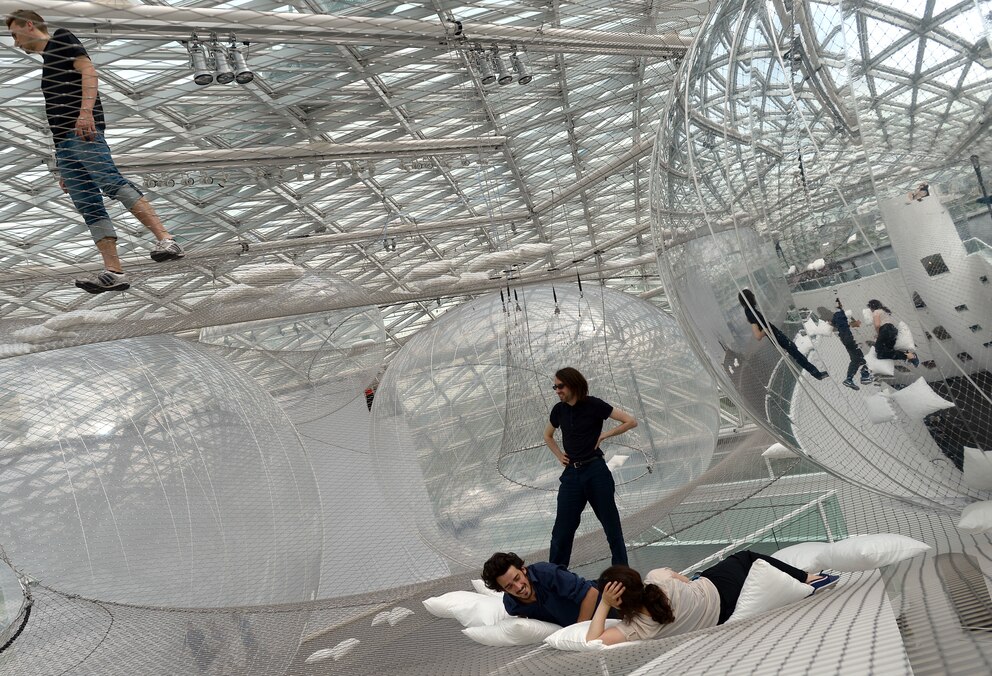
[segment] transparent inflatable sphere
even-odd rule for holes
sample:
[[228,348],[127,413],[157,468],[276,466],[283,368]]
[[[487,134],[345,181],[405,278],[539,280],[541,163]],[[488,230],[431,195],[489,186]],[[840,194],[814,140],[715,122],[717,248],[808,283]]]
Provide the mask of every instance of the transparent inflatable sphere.
[[[825,468],[873,490],[926,506],[953,508],[988,495],[992,486],[969,481],[968,454],[992,450],[992,199],[992,139],[985,128],[991,85],[987,2],[959,6],[932,19],[862,1],[771,3],[755,0],[727,0],[716,5],[685,60],[662,121],[653,160],[652,220],[665,287],[681,324],[721,385],[756,419]],[[753,326],[738,298],[745,288],[754,293],[754,308],[764,316]]]
[[[542,441],[550,410],[558,399],[552,387],[554,371],[566,366],[578,367],[590,383],[590,393],[637,417],[638,428],[604,442],[602,448],[616,480],[618,506],[624,518],[637,514],[706,471],[712,458],[718,426],[718,397],[710,379],[671,318],[649,303],[629,295],[588,284],[582,294],[576,286],[537,286],[481,297],[447,312],[403,346],[386,371],[373,407],[372,442],[378,476],[395,507],[423,539],[454,564],[476,569],[493,551],[533,552],[548,546],[555,516],[558,479],[563,469]],[[597,520],[587,511],[578,535],[602,530]],[[598,549],[608,552],[604,536]]]
[[[300,277],[270,289],[260,297],[253,294],[257,289],[247,288],[235,302],[253,305],[263,303],[276,307],[299,307],[301,298],[316,306],[326,305],[347,297],[351,306],[339,309],[206,327],[199,331],[199,341],[249,373],[259,376],[262,384],[278,383],[271,393],[295,424],[304,424],[329,415],[361,395],[377,374],[383,362],[385,335],[382,314],[363,288],[333,273],[310,271],[296,268]],[[224,301],[225,313],[230,313],[231,301]]]
[[0,487],[4,510],[0,538],[4,555],[17,570],[59,592],[105,601],[162,608],[255,606],[309,601],[317,590],[322,546],[322,515],[315,477],[293,425],[272,398],[239,369],[178,338],[158,336],[82,346],[0,360],[4,388],[0,396],[0,470],[5,478]]

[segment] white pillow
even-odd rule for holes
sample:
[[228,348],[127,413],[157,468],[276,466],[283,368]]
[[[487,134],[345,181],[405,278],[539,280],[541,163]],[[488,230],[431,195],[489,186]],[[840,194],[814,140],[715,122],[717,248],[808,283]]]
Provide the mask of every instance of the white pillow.
[[817,572],[825,568],[820,562],[820,558],[829,546],[829,543],[819,542],[806,542],[790,546],[779,550],[771,556],[794,567],[809,572]]
[[864,404],[870,421],[875,424],[879,424],[889,422],[896,420],[896,415],[892,408],[888,395],[877,393],[864,398]]
[[797,458],[796,454],[791,451],[785,446],[782,444],[777,442],[770,446],[762,453],[762,457],[769,458]]
[[809,596],[814,592],[810,585],[800,582],[784,572],[779,570],[767,562],[759,559],[753,563],[742,588],[734,612],[727,621],[728,623],[754,616],[795,602]]
[[801,334],[797,334],[794,341],[797,348],[803,355],[808,355],[814,348],[812,341],[808,336]]
[[527,645],[539,643],[562,628],[559,625],[529,618],[511,618],[499,622],[494,625],[470,627],[462,630],[463,634],[480,644],[497,647],[508,646]]
[[828,322],[822,321],[817,323],[810,317],[805,320],[803,327],[808,335],[809,336],[827,336],[831,335],[833,331],[832,327]]
[[897,326],[898,330],[897,338],[895,344],[895,349],[905,351],[911,351],[915,352],[917,349],[911,332],[907,324],[903,321],[899,321]]
[[983,533],[992,529],[992,501],[974,502],[963,509],[957,528],[961,531],[972,534],[978,534]]
[[862,319],[865,326],[873,326],[873,320],[872,311],[866,307],[862,309]]
[[976,448],[964,447],[963,480],[968,487],[979,490],[992,490],[992,451],[984,451]]
[[922,376],[910,385],[890,395],[892,400],[898,404],[910,419],[921,420],[928,415],[939,410],[950,408],[956,406],[953,402],[946,401],[934,392]]
[[[608,647],[599,639],[588,642],[585,639],[591,621],[585,621],[570,625],[559,630],[544,639],[544,643],[556,649],[568,651],[590,651],[601,650]],[[607,629],[620,623],[620,620],[609,619],[604,623]]]
[[820,563],[827,569],[844,572],[853,572],[873,569],[911,558],[931,549],[929,545],[899,534],[873,534],[871,535],[856,535],[830,545],[820,558]]
[[470,582],[477,593],[489,596],[499,596],[502,600],[503,592],[497,592],[486,587],[484,581],[480,579],[474,579]]
[[424,607],[432,614],[438,617],[455,619],[464,627],[491,625],[509,617],[503,604],[501,597],[465,591],[453,591],[438,597],[429,598],[423,601]]
[[875,347],[872,346],[865,355],[866,363],[870,371],[876,375],[882,375],[893,376],[895,371],[895,361],[890,359],[879,360],[876,356]]

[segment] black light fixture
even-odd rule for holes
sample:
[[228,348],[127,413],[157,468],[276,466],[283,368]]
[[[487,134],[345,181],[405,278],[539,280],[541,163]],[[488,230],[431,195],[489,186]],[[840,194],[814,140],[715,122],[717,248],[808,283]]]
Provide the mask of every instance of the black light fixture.
[[514,70],[518,77],[518,83],[522,85],[528,84],[532,81],[533,77],[531,73],[526,52],[522,50],[515,50],[510,54],[510,60]]

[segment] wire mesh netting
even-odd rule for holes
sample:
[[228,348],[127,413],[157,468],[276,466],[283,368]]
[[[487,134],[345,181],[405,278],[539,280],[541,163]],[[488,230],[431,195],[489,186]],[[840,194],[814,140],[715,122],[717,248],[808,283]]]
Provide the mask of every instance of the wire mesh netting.
[[[986,532],[992,486],[992,200],[987,196],[990,2],[785,1],[367,2],[159,2],[0,2],[12,23],[3,47],[4,197],[0,215],[0,674],[636,674],[789,673],[984,674],[992,671],[992,545]],[[569,364],[587,374],[594,394],[637,418],[639,426],[604,443],[632,568],[698,572],[741,549],[771,554],[796,545],[834,553],[871,535],[912,537],[912,552],[858,552],[865,559],[817,558],[804,568],[842,571],[837,587],[756,616],[680,635],[587,652],[558,649],[535,638],[495,647],[462,627],[477,620],[435,616],[421,601],[453,591],[471,594],[471,607],[503,607],[477,585],[482,562],[495,550],[517,550],[529,564],[547,557],[561,469],[543,441],[556,369]],[[585,511],[570,568],[590,581],[598,578],[612,556],[598,519]]]

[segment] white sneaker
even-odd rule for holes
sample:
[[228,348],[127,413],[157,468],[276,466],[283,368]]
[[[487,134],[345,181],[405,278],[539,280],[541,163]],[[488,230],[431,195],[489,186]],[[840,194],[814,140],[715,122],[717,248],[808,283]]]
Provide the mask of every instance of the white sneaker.
[[179,259],[185,256],[185,250],[171,238],[158,241],[153,248],[150,256],[154,262],[162,262]]
[[75,279],[75,286],[92,294],[96,294],[113,291],[124,291],[130,287],[127,277],[124,273],[119,273],[108,270],[105,270],[91,278]]

